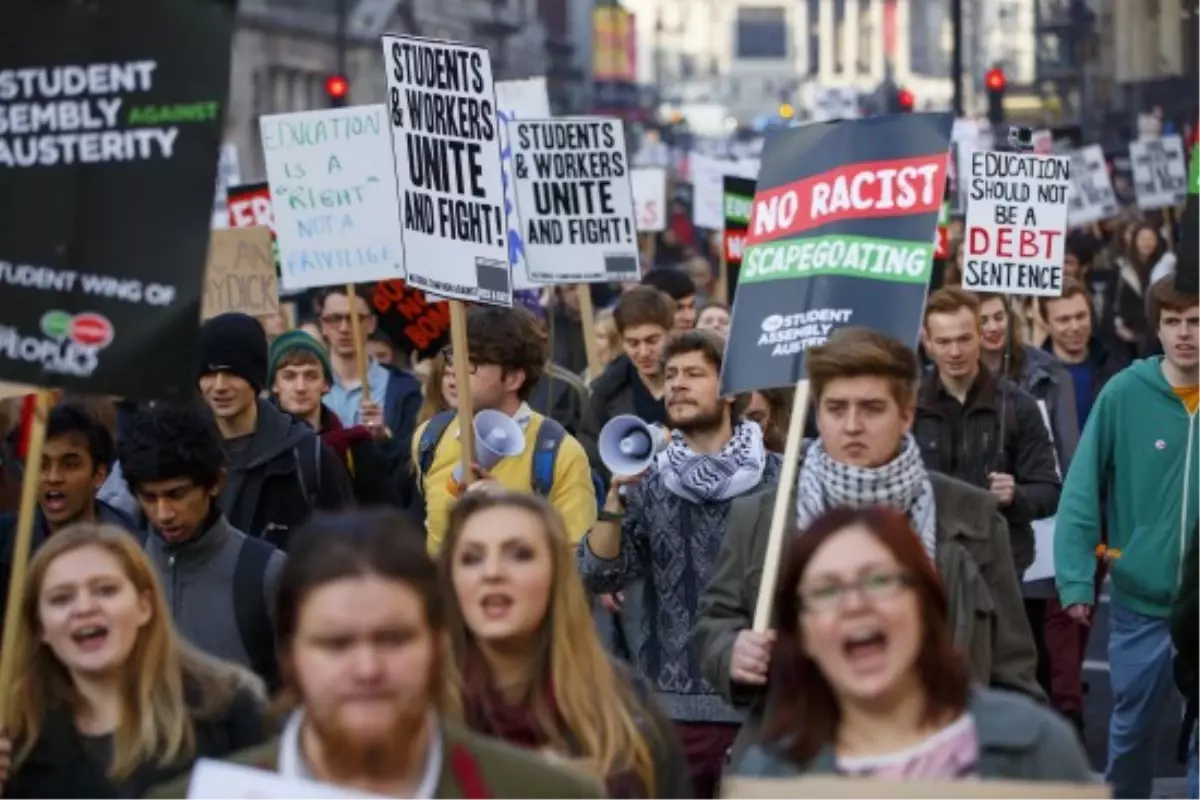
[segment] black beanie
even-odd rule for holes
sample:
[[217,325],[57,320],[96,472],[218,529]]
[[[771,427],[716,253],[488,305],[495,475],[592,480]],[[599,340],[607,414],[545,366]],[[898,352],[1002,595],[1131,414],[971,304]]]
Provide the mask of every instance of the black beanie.
[[199,376],[219,372],[227,372],[245,379],[257,392],[261,392],[266,381],[268,357],[268,348],[265,330],[255,317],[240,313],[225,313],[205,321],[200,327]]

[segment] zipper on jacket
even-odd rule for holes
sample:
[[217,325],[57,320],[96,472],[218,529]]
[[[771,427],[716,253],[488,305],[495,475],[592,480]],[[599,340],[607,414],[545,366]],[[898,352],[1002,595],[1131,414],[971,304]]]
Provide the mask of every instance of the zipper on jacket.
[[1180,523],[1180,550],[1177,567],[1176,590],[1181,586],[1185,560],[1187,555],[1188,533],[1187,519],[1188,505],[1189,477],[1192,466],[1192,445],[1197,412],[1191,412],[1189,416],[1189,421],[1185,460],[1184,478],[1183,482]]
[[175,566],[177,556],[173,553],[168,556],[167,563],[171,578],[172,595],[171,600],[173,618],[178,620],[180,611],[179,606],[179,596],[178,575]]

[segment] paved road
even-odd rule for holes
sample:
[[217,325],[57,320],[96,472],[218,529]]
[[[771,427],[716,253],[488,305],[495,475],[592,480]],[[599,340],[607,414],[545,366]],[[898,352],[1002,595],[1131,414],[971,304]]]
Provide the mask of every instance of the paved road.
[[[1089,755],[1096,770],[1102,773],[1106,762],[1108,727],[1112,701],[1108,677],[1107,633],[1108,629],[1108,605],[1104,596],[1097,612],[1086,655],[1084,677],[1088,687],[1084,700],[1085,733]],[[1158,741],[1155,750],[1155,797],[1186,797],[1185,767],[1175,760],[1175,751],[1182,713],[1182,703],[1175,703],[1163,717],[1159,727]]]

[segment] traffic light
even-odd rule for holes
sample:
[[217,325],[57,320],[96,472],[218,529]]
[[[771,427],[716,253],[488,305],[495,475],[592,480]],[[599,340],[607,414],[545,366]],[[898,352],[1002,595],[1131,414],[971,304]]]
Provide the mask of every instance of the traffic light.
[[913,112],[915,105],[915,96],[909,89],[899,89],[896,96],[896,105],[898,113],[909,113]]
[[324,86],[331,107],[342,107],[346,105],[349,92],[349,82],[344,75],[336,74],[326,78]]
[[987,93],[988,102],[987,119],[994,124],[1002,124],[1005,120],[1004,98],[1006,87],[1006,77],[1002,69],[997,67],[991,69],[986,73],[984,82]]

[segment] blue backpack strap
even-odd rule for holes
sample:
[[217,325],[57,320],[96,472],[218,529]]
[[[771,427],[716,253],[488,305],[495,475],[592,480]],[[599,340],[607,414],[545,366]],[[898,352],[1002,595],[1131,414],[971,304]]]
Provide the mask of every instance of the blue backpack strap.
[[456,416],[457,412],[453,410],[446,410],[434,415],[428,422],[424,428],[418,443],[417,462],[419,473],[422,478],[427,475],[432,465],[435,452],[440,441],[450,423]]
[[544,417],[536,435],[532,462],[531,489],[536,494],[548,498],[553,488],[558,451],[567,433],[561,424],[549,417]]

